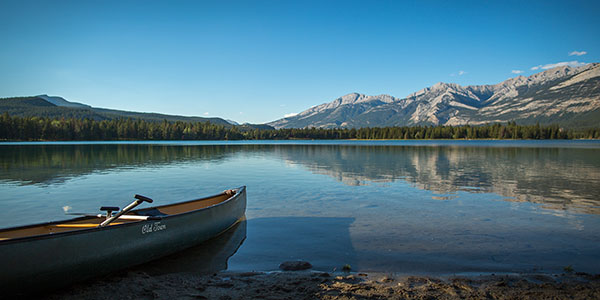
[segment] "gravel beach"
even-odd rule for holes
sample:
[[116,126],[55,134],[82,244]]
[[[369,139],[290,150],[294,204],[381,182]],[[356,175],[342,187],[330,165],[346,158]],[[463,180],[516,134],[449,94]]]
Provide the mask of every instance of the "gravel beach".
[[458,276],[444,277],[413,276],[373,273],[330,273],[306,271],[290,272],[223,272],[207,275],[198,275],[187,273],[181,273],[153,276],[143,272],[133,272],[129,271],[88,282],[81,283],[62,290],[40,296],[46,299],[234,299],[600,299],[600,276],[581,273],[570,273],[553,275],[531,274],[507,275],[487,275],[463,277]]

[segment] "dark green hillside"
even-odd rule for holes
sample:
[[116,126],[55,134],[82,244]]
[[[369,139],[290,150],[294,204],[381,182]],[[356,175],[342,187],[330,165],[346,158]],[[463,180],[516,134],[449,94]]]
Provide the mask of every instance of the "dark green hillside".
[[152,122],[153,121],[161,121],[166,120],[170,122],[182,121],[183,122],[210,122],[214,124],[217,124],[226,126],[230,126],[231,124],[223,119],[219,118],[188,117],[184,116],[169,115],[156,113],[148,113],[125,111],[115,110],[111,109],[97,108],[93,108],[93,110],[104,116],[108,119],[129,118],[135,119],[139,119]]
[[0,99],[2,105],[8,107],[21,108],[25,109],[29,107],[54,107],[57,106],[41,98],[37,97],[17,97],[13,98],[8,98]]
[[15,97],[0,99],[0,113],[7,112],[10,116],[25,117],[32,117],[61,118],[65,118],[90,119],[99,121],[109,119],[111,118],[98,113],[97,113],[90,109],[82,108],[77,108],[57,106],[39,97]]
[[215,124],[226,125],[230,125],[225,120],[218,118],[187,117],[153,113],[145,113],[125,111],[91,107],[87,108],[59,106],[52,104],[41,97],[35,96],[33,97],[17,97],[0,99],[0,113],[7,112],[12,116],[29,117],[66,118],[89,119],[98,121],[125,118],[139,119],[147,121],[161,121],[166,120],[172,122],[178,121],[189,122],[204,122],[208,121]]
[[[190,117],[153,113],[148,113],[125,111],[101,108],[97,108],[77,103],[70,102],[58,97],[49,97],[45,95],[40,96],[4,98],[0,98],[0,115],[5,112],[14,117],[39,117],[53,119],[87,119],[96,121],[126,119],[142,120],[148,122],[161,122],[165,120],[169,122],[190,122],[188,123],[208,122],[229,128],[233,126],[223,119],[219,118]],[[238,127],[252,129],[274,129],[267,125],[260,125],[246,124]],[[53,98],[57,103],[63,105],[56,105],[43,98]]]

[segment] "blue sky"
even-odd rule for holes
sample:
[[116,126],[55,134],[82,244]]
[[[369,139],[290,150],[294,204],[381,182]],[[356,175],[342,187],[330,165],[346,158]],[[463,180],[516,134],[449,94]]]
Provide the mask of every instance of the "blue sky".
[[600,1],[273,1],[16,1],[0,0],[0,97],[49,94],[98,107],[182,115],[217,116],[241,122],[265,123],[334,99],[348,93],[385,94],[401,97],[441,81],[458,83],[462,85],[493,84],[519,74],[527,76],[558,63],[600,62]]

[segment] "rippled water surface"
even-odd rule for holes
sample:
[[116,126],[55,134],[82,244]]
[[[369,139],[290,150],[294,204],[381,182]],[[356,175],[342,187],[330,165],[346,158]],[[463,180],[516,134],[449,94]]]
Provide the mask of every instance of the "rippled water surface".
[[152,197],[158,205],[214,194],[228,188],[246,185],[248,194],[247,220],[217,240],[146,267],[158,270],[201,271],[222,269],[241,270],[274,270],[284,260],[302,259],[310,261],[319,270],[329,270],[350,264],[354,270],[411,273],[518,272],[561,272],[566,265],[583,272],[600,272],[600,143],[596,141],[443,141],[419,142],[388,141],[324,141],[318,142],[255,142],[77,143],[0,143],[0,228],[65,218],[62,208],[68,205],[74,211],[96,213],[100,206],[124,206],[135,193]]

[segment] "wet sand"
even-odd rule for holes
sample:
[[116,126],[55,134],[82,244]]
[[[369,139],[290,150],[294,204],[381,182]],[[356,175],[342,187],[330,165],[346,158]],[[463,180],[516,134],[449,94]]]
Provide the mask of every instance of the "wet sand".
[[600,299],[600,275],[593,275],[582,273],[572,273],[553,275],[534,274],[473,276],[465,277],[456,276],[439,278],[422,276],[411,276],[375,273],[329,273],[305,271],[297,272],[224,272],[208,275],[200,275],[188,273],[180,273],[152,276],[140,271],[123,273],[72,286],[66,289],[45,295],[40,298],[53,299],[247,299]]

